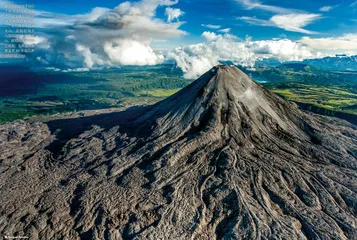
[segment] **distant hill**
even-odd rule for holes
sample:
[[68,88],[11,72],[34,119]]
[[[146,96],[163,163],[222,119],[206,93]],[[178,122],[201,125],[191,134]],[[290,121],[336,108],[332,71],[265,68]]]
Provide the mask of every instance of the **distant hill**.
[[286,64],[282,64],[275,68],[277,68],[281,70],[285,70],[300,71],[306,72],[309,71],[316,71],[320,70],[316,68],[308,65],[307,64],[299,63],[284,63]]
[[327,57],[319,59],[308,59],[303,61],[302,63],[322,69],[328,70],[347,71],[357,71],[357,55],[353,56],[339,55],[334,56],[336,57]]
[[260,59],[255,62],[255,67],[276,67],[282,64],[282,62],[275,58],[263,58],[265,59]]
[[314,84],[328,86],[341,86],[355,88],[357,87],[357,73],[353,71],[345,71],[341,70],[337,71],[323,69],[312,66],[302,63],[285,63],[275,67],[256,67],[252,69],[241,67],[239,68],[254,79],[254,80],[272,83],[284,83],[291,82],[307,84],[309,85]]

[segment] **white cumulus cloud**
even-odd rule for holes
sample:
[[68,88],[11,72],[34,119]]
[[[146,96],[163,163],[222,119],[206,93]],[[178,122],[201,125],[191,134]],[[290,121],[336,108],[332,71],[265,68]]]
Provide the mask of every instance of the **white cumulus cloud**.
[[221,37],[221,35],[217,35],[217,34],[213,32],[206,31],[202,33],[202,36],[206,38],[206,40],[210,41],[214,41]]
[[320,8],[319,11],[326,12],[332,11],[331,10],[335,7],[333,6],[324,6]]
[[[124,2],[112,9],[97,7],[87,14],[73,15],[58,14],[40,11],[37,14],[36,20],[40,23],[41,31],[37,39],[42,41],[38,45],[43,47],[47,44],[47,50],[36,51],[34,54],[27,54],[28,60],[32,59],[35,63],[64,69],[73,68],[92,68],[105,66],[124,65],[153,65],[163,62],[163,55],[154,51],[151,46],[151,43],[157,41],[165,41],[169,39],[186,35],[185,31],[180,30],[182,23],[177,18],[184,13],[179,9],[170,7],[178,3],[178,0],[142,0],[137,2]],[[156,16],[157,9],[164,6],[168,17],[167,22]],[[176,19],[177,21],[171,22]]]
[[154,53],[150,46],[144,44],[143,42],[125,39],[120,39],[110,42],[104,42],[104,50],[108,55],[110,60],[114,62],[118,63],[122,65],[155,65],[161,63],[164,59],[163,55],[158,55]]
[[165,13],[168,18],[167,21],[170,22],[171,22],[176,19],[177,20],[179,20],[177,19],[185,13],[181,10],[182,9],[168,7],[168,8],[165,9]]
[[212,67],[216,65],[221,61],[227,60],[236,62],[234,63],[250,66],[254,65],[253,54],[242,42],[235,41],[230,37],[221,36],[215,41],[206,43],[202,43],[180,47],[168,53],[168,58],[174,59],[177,64],[182,70],[184,73],[184,77],[190,79],[197,78]]
[[292,41],[288,39],[277,39],[275,40],[271,40],[251,41],[247,42],[247,46],[255,53],[258,58],[268,58],[272,57],[277,59],[283,62],[286,61],[301,61],[308,58],[315,58],[322,57],[321,53],[315,51],[311,48],[303,45],[297,42]]

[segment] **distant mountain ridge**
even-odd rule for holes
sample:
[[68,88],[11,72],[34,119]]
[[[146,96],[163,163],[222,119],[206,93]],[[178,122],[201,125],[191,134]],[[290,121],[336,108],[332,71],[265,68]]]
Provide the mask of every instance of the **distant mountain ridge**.
[[345,71],[357,71],[357,55],[353,56],[339,55],[334,56],[336,57],[327,57],[319,59],[307,59],[302,62],[303,63],[322,69],[328,70]]
[[256,61],[255,67],[277,67],[281,65],[290,64],[304,64],[324,70],[343,71],[357,71],[357,55],[349,56],[342,54],[331,57],[329,57],[310,59],[306,59],[302,61],[292,61],[282,62],[277,59],[273,58],[261,59]]

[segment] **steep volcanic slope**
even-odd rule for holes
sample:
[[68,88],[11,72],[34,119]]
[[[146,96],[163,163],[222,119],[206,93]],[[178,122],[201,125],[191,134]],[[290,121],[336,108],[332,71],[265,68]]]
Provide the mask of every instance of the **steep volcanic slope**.
[[0,178],[0,234],[11,236],[29,236],[42,239],[287,239],[357,239],[357,130],[355,126],[340,120],[312,115],[302,112],[252,81],[236,67],[219,66],[214,68],[190,85],[171,97],[153,106],[130,109],[124,112],[91,117],[32,124],[17,122],[0,126],[1,173]]

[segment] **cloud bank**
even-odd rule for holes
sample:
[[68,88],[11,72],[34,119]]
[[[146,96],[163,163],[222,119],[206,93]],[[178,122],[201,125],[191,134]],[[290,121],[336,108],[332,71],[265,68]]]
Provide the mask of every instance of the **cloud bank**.
[[311,48],[331,54],[342,53],[353,55],[357,55],[357,34],[346,34],[340,37],[318,38],[302,37],[299,41],[299,42],[308,46]]
[[205,32],[201,35],[206,38],[207,42],[177,48],[174,50],[168,53],[168,58],[173,59],[182,70],[185,78],[193,79],[198,77],[205,72],[222,61],[230,61],[234,64],[250,67],[254,67],[256,61],[260,59],[269,58],[274,58],[280,61],[301,61],[310,58],[317,58],[325,56],[323,53],[314,51],[313,49],[298,42],[295,42],[288,39],[263,40],[255,41],[249,38],[242,40],[230,34],[223,35],[210,32]]

